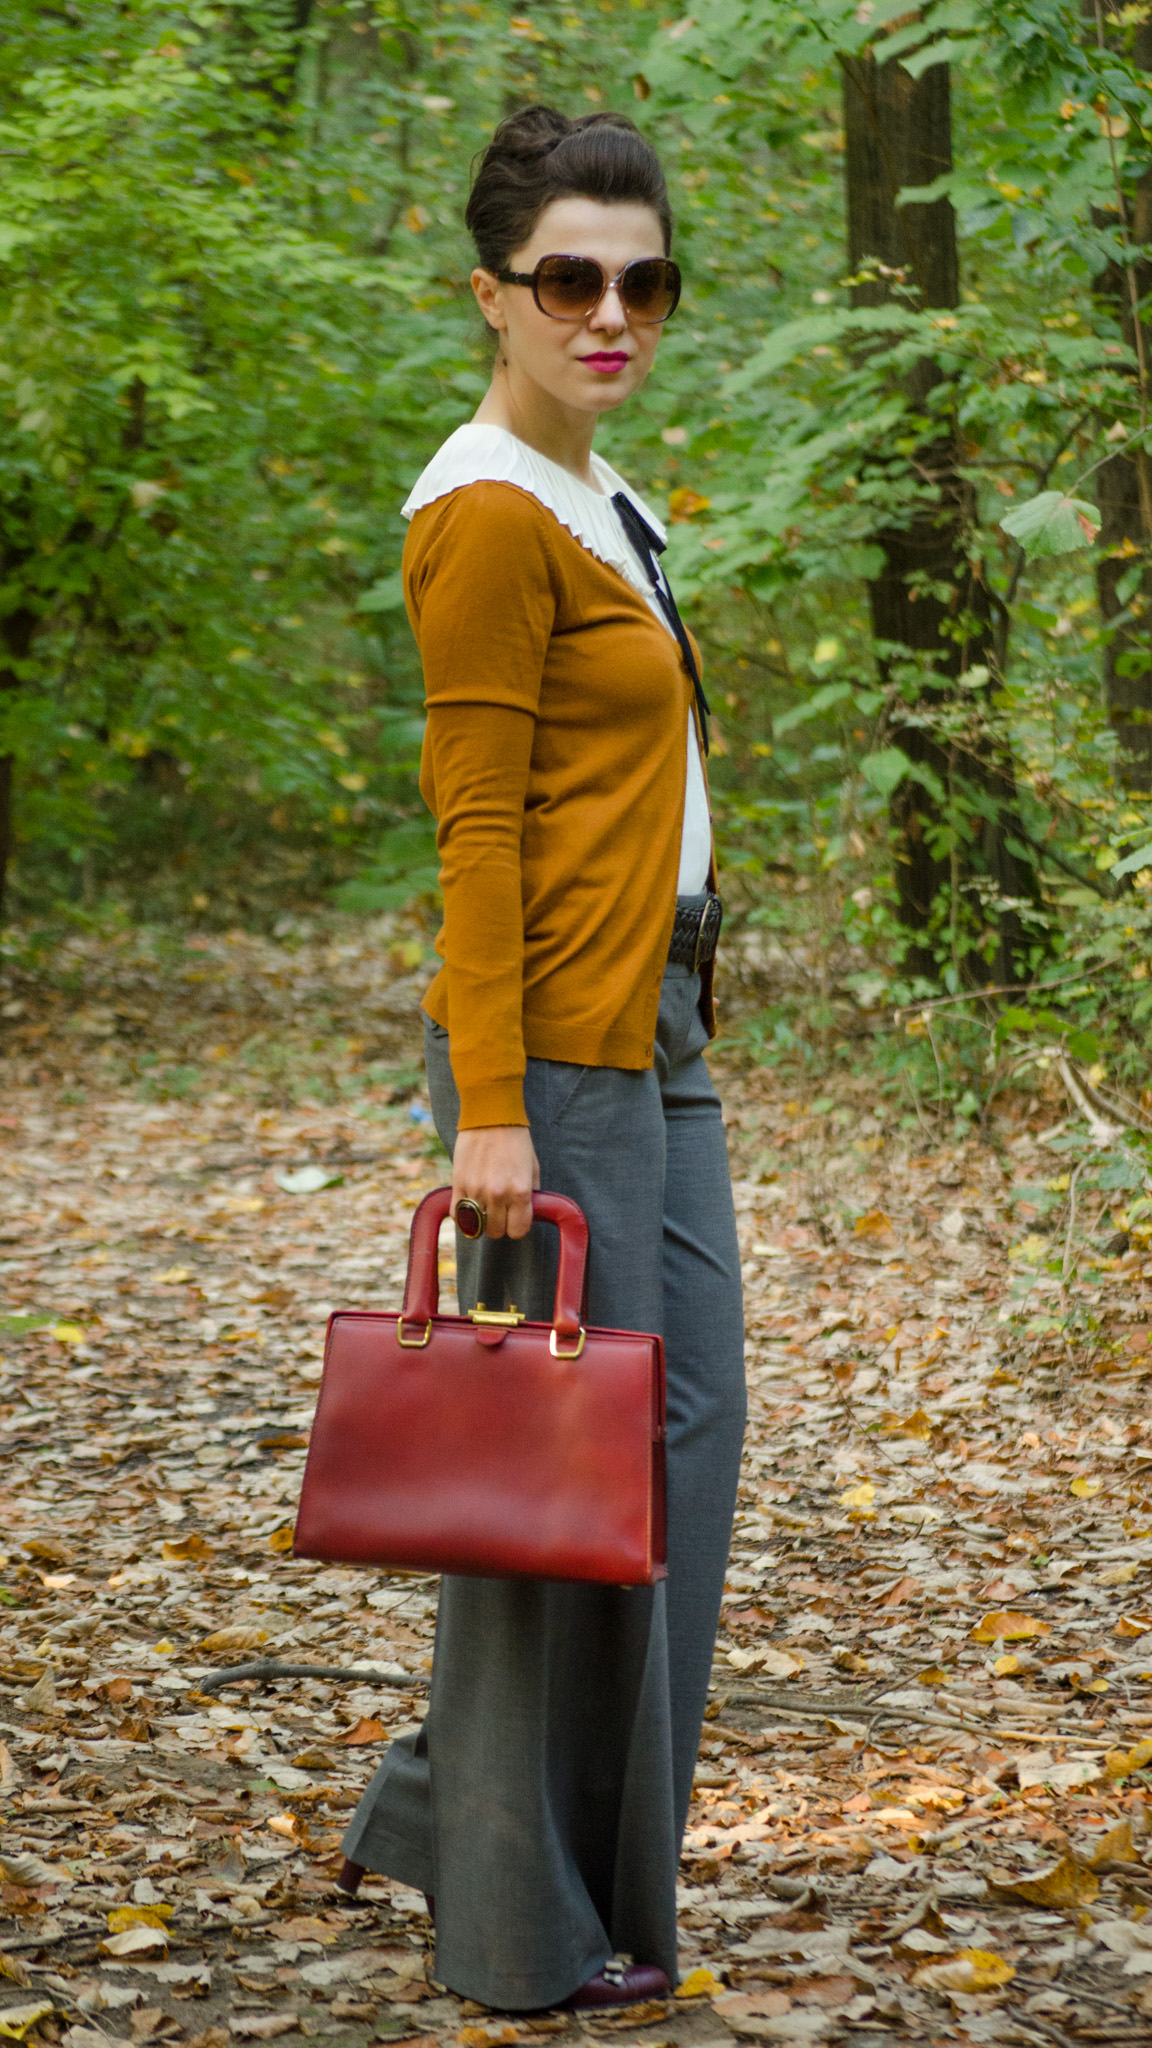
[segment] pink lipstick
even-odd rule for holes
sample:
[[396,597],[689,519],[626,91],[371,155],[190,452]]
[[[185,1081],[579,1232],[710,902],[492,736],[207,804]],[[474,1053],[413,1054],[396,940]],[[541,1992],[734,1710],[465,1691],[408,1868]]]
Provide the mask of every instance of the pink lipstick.
[[616,374],[626,366],[629,360],[627,353],[620,351],[616,352],[602,351],[589,354],[580,359],[584,365],[601,374]]

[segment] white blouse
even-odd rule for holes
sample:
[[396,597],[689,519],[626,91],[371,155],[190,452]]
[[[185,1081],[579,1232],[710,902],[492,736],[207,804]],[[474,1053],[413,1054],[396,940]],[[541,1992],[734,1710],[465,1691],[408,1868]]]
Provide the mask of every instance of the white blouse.
[[[590,457],[599,488],[593,489],[502,427],[485,423],[466,423],[449,437],[422,473],[401,510],[405,518],[462,486],[479,481],[510,482],[536,497],[587,550],[615,569],[645,600],[666,630],[672,630],[623,530],[610,497],[622,490],[663,541],[664,528],[645,503],[597,453]],[[704,775],[691,711],[687,723],[685,798],[677,893],[698,894],[706,888],[711,861],[711,825]]]

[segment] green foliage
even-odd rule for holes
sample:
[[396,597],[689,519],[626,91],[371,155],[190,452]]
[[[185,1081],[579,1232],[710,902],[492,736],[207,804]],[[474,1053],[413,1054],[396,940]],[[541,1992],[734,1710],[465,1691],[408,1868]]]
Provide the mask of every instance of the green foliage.
[[[94,3],[49,14],[31,3],[9,9],[0,46],[0,412],[0,753],[16,760],[18,853],[14,898],[29,909],[68,896],[94,905],[111,886],[145,908],[229,914],[341,879],[421,811],[414,779],[422,730],[420,677],[399,600],[400,505],[418,468],[485,389],[488,359],[467,287],[468,257],[460,222],[469,164],[508,98],[532,84],[569,100],[617,69],[618,38],[607,23],[590,69],[581,24],[569,8],[542,7],[530,30],[490,6],[240,0],[232,6]],[[626,9],[626,34],[650,34],[654,16]]]

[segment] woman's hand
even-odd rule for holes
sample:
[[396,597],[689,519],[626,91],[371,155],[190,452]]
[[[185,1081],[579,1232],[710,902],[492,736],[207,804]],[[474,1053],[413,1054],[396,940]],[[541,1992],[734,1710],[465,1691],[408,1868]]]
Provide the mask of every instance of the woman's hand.
[[486,1210],[486,1235],[491,1238],[506,1236],[516,1239],[526,1236],[532,1224],[532,1191],[540,1188],[540,1170],[528,1128],[519,1124],[468,1129],[458,1133],[453,1156],[452,1216],[460,1199],[468,1195]]

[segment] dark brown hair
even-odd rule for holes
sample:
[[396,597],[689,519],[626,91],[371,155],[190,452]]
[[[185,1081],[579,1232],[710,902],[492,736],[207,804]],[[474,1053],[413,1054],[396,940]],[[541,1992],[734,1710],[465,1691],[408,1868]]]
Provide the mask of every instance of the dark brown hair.
[[526,243],[545,207],[561,197],[580,196],[607,203],[636,203],[650,206],[661,223],[666,254],[670,247],[673,223],[664,175],[655,150],[626,116],[612,112],[595,113],[572,119],[545,105],[530,105],[506,117],[497,127],[477,169],[465,215],[482,267],[495,272],[506,266],[511,254]]

